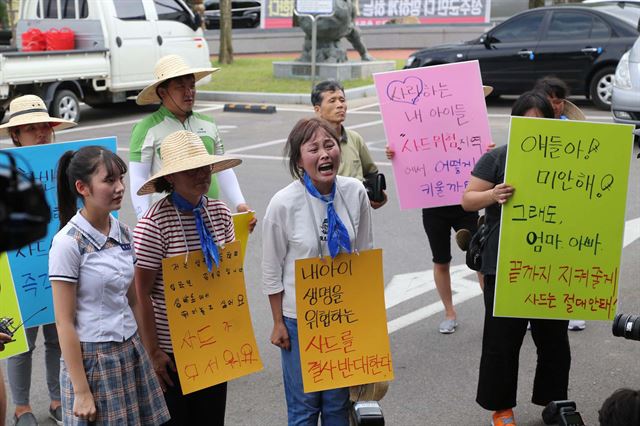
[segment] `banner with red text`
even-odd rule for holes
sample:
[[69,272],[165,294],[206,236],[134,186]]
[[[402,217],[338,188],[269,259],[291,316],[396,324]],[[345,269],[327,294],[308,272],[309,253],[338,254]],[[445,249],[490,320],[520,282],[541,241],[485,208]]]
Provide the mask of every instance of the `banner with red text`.
[[296,299],[298,332],[304,391],[311,392],[389,380],[393,379],[392,363],[386,319],[382,265],[382,250],[376,249],[352,254],[341,253],[335,258],[313,258],[296,260]]
[[187,394],[207,387],[259,371],[263,368],[252,327],[244,279],[240,242],[236,241],[220,249],[220,265],[209,272],[201,251],[189,252],[187,260],[184,254],[162,260],[166,305],[172,344],[183,394]]

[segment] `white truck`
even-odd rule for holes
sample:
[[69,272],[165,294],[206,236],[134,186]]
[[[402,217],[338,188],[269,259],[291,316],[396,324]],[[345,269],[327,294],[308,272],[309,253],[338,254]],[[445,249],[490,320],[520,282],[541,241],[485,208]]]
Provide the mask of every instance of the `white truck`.
[[[36,94],[46,102],[52,115],[78,122],[80,118],[80,101],[95,107],[125,101],[154,80],[153,70],[157,59],[168,54],[180,54],[193,67],[210,67],[209,50],[202,30],[200,16],[193,13],[182,0],[21,0],[19,16],[15,30],[15,47],[0,52],[0,119],[2,119],[11,99],[24,94]],[[29,29],[36,28],[44,32],[53,28],[58,29],[67,27],[75,33],[75,50],[47,51],[21,51],[22,37]]]

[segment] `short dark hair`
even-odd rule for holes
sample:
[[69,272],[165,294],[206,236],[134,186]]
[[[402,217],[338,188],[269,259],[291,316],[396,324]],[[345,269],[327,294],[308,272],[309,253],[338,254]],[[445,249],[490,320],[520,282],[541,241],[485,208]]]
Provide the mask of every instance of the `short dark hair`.
[[601,426],[619,426],[636,425],[640,424],[640,393],[639,391],[626,388],[622,388],[617,390],[605,400],[599,411],[598,419]]
[[566,83],[562,80],[556,77],[552,76],[547,76],[537,80],[533,90],[540,91],[544,92],[547,96],[551,97],[555,97],[561,99],[566,99],[570,94],[569,88]]
[[301,157],[301,146],[311,138],[318,129],[322,129],[326,131],[328,135],[334,139],[339,148],[340,146],[339,141],[334,129],[329,122],[320,118],[314,117],[312,118],[304,118],[298,121],[289,134],[284,150],[284,154],[289,157],[289,171],[292,176],[297,179],[302,179],[303,173],[298,165]]
[[322,96],[324,92],[332,92],[340,90],[344,93],[344,88],[338,81],[334,80],[325,80],[315,85],[312,90],[311,97],[311,102],[313,106],[319,106],[322,102]]
[[543,92],[533,90],[524,93],[516,100],[512,107],[511,116],[524,116],[526,112],[533,108],[537,109],[542,113],[544,118],[549,118],[553,119],[555,116],[552,106],[547,97]]

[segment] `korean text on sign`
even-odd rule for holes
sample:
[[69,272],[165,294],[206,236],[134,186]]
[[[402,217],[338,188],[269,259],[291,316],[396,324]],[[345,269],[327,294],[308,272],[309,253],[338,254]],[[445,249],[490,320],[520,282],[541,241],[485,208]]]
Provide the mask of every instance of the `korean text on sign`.
[[469,181],[471,171],[491,142],[491,138],[478,61],[472,61],[453,64],[375,74],[374,79],[378,96],[388,145],[394,151],[393,168],[401,209],[424,208],[460,204],[461,197]]
[[494,315],[499,316],[566,319],[612,319],[616,311],[625,210],[632,145],[632,126],[574,121],[512,117],[509,140],[505,181],[515,188],[514,196],[502,207],[502,211]]
[[261,370],[262,365],[251,322],[244,279],[239,240],[220,248],[220,265],[209,273],[201,251],[190,252],[185,263],[185,254],[163,260],[163,273],[165,284],[165,296],[171,339],[183,393],[187,394],[202,389]]
[[296,261],[296,299],[298,330],[304,390],[310,392],[394,379],[386,320],[382,266],[382,250],[376,249],[353,254],[340,254],[334,259],[302,259]]

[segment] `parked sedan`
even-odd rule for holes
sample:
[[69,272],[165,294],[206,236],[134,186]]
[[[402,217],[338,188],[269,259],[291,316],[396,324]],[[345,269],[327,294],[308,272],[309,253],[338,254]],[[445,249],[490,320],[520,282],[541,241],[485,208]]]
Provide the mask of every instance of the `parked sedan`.
[[[232,28],[254,28],[259,26],[261,17],[261,2],[254,0],[231,0],[232,4]],[[219,29],[220,25],[220,0],[204,0],[205,12],[205,25],[207,29]]]
[[[615,121],[620,123],[633,124],[636,128],[640,127],[640,38],[639,37],[631,49],[623,55],[616,69],[613,87],[612,100],[612,113]],[[640,137],[636,136],[636,141],[640,147]]]
[[586,95],[598,108],[610,109],[612,83],[616,66],[621,57],[633,44],[639,34],[640,7],[620,1],[594,5],[545,7],[529,10],[513,16],[476,39],[459,44],[424,49],[412,54],[407,61],[405,68],[411,68],[479,59],[483,83],[494,87],[494,94],[519,94],[532,88],[538,78],[548,75],[553,75],[564,80],[569,86],[573,95]]

